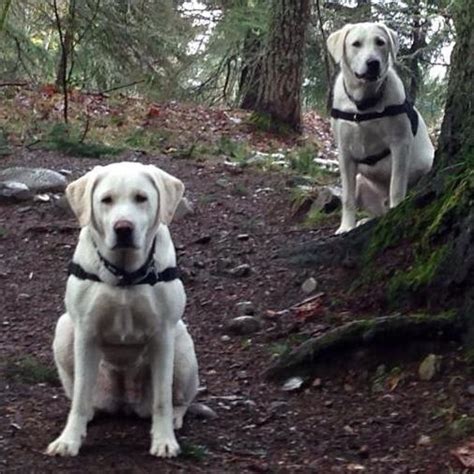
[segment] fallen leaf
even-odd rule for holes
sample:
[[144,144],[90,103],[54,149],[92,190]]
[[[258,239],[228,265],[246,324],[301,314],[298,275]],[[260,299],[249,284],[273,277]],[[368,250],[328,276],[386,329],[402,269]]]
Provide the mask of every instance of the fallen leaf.
[[474,468],[474,439],[471,439],[464,445],[455,449],[451,450],[451,454],[455,456],[459,461],[463,467],[470,468]]

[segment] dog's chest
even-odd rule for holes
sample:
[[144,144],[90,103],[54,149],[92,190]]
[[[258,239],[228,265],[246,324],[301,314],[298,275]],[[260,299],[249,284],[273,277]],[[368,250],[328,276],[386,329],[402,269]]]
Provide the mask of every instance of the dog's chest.
[[133,298],[123,292],[118,292],[114,295],[103,295],[96,302],[94,314],[94,320],[97,336],[103,345],[115,345],[130,346],[145,345],[149,339],[159,328],[160,319],[156,309],[151,301],[147,297]]
[[341,132],[341,137],[344,141],[345,145],[349,147],[352,156],[356,159],[362,159],[368,156],[379,153],[388,146],[388,142],[385,136],[385,131],[380,119],[371,123],[344,123]]

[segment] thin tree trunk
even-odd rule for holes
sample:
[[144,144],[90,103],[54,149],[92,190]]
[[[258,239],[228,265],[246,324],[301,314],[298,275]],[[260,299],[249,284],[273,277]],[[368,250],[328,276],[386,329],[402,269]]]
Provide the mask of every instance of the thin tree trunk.
[[244,40],[242,56],[242,69],[239,84],[239,93],[242,98],[240,107],[244,109],[251,110],[255,108],[258,97],[258,91],[261,80],[262,68],[262,50],[263,44],[261,36],[249,29]]
[[299,132],[301,128],[301,90],[303,78],[304,55],[306,32],[310,18],[311,0],[274,0],[272,4],[272,16],[269,36],[262,64],[262,73],[258,91],[258,97],[254,109],[257,112],[268,115],[274,122],[285,124]]

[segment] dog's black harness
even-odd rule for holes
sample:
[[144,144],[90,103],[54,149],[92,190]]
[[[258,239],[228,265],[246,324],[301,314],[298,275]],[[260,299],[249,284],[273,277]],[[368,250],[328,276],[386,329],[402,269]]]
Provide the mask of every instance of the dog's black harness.
[[[397,105],[390,105],[380,112],[357,113],[344,111],[334,108],[331,109],[331,117],[335,119],[341,119],[358,123],[397,115],[406,114],[410,122],[412,133],[415,137],[418,130],[419,122],[418,114],[412,103],[405,99],[404,103]],[[356,105],[357,109],[363,111],[376,105],[382,99],[385,82],[381,87],[379,92],[376,96],[360,101],[356,101],[348,92],[344,83],[344,89],[349,99]],[[357,163],[372,166],[390,154],[390,149],[385,149],[377,154],[366,157],[362,159],[357,159]]]
[[[116,277],[118,281],[116,286],[122,287],[147,284],[152,286],[160,282],[168,282],[179,278],[179,271],[177,267],[169,267],[161,272],[156,271],[154,256],[156,239],[152,246],[147,259],[143,266],[137,270],[132,272],[128,272],[116,266],[107,260],[97,251],[100,260],[106,269]],[[83,280],[89,280],[97,282],[104,282],[97,275],[86,271],[78,264],[71,260],[68,274]]]

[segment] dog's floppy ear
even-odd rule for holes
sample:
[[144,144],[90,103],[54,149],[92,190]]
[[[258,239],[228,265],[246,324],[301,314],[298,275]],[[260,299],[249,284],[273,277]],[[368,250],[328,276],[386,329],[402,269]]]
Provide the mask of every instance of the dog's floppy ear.
[[99,170],[103,168],[102,166],[96,166],[89,172],[83,176],[69,184],[66,188],[65,194],[70,206],[77,218],[81,227],[84,227],[88,225],[91,219],[92,211],[92,190],[97,179]]
[[180,180],[157,167],[153,165],[147,165],[147,168],[154,183],[158,191],[160,200],[159,205],[159,220],[166,225],[170,224],[180,201],[183,196],[185,188],[184,184]]
[[329,52],[333,58],[336,64],[340,63],[344,55],[344,45],[346,37],[353,25],[351,24],[347,24],[343,27],[330,35],[327,40],[327,47]]
[[395,61],[397,54],[399,50],[399,41],[397,33],[392,29],[388,27],[385,24],[381,23],[378,25],[383,29],[387,36],[389,44],[390,51],[392,58],[393,61]]

